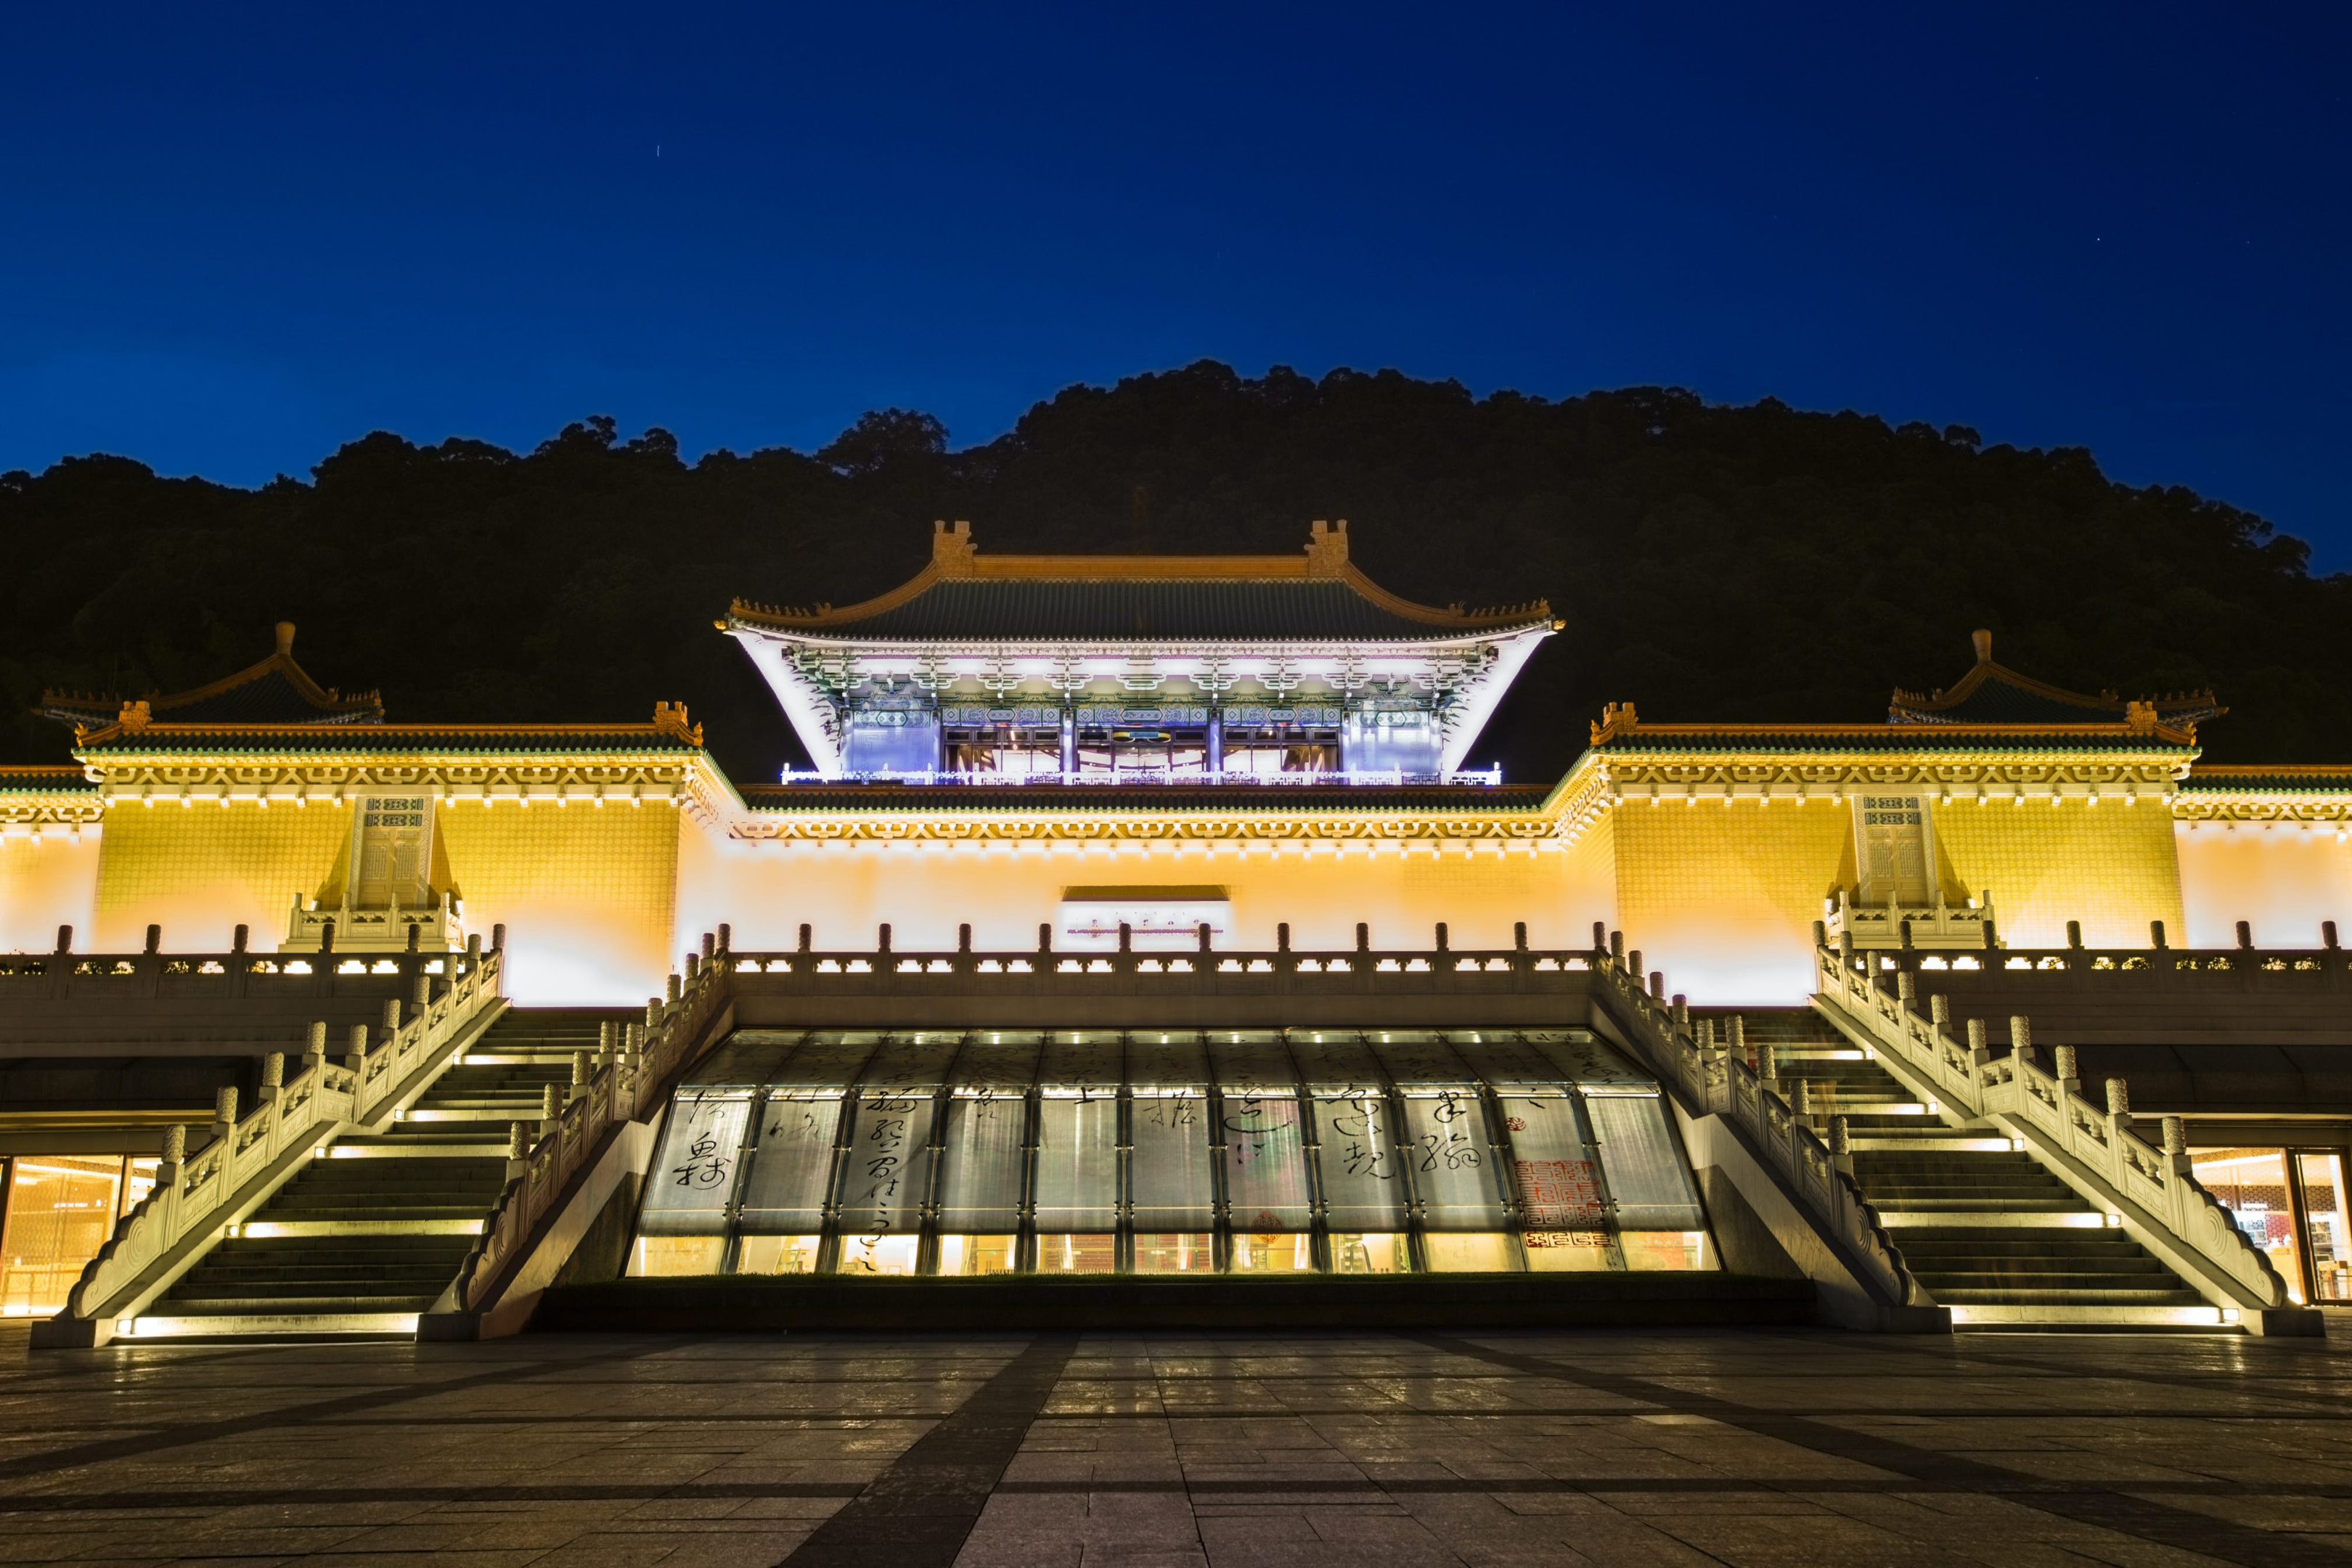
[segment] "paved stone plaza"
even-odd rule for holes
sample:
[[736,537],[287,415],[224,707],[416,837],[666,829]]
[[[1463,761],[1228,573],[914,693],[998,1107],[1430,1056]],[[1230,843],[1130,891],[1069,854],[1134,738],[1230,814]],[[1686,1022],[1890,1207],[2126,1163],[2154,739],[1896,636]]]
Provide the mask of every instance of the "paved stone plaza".
[[152,1346],[26,1355],[21,1327],[0,1342],[0,1563],[628,1564],[1143,1565],[1514,1563],[2281,1563],[2352,1561],[2352,1361],[2339,1342],[2148,1336],[1879,1338],[1801,1331],[1371,1335],[708,1338],[544,1336],[471,1347],[395,1344]]

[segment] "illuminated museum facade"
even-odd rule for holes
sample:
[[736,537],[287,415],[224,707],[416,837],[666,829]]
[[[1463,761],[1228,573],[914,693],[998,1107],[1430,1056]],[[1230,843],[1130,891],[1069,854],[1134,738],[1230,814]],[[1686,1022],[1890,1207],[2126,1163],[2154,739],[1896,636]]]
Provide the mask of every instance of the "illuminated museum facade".
[[[0,771],[0,952],[210,952],[273,976],[395,974],[429,997],[496,948],[502,994],[521,1007],[628,1008],[682,1030],[678,983],[723,930],[732,1032],[674,1070],[637,1168],[660,1171],[630,1222],[635,1273],[1706,1272],[1722,1265],[1721,1173],[1741,1167],[1669,1092],[1672,1050],[1717,1051],[1696,1010],[1799,1007],[1820,990],[1825,952],[1899,954],[1907,973],[1993,975],[2014,952],[2326,947],[2352,909],[2352,769],[2200,767],[2194,725],[2221,712],[2208,695],[2138,700],[2067,693],[1999,665],[1980,633],[1974,664],[1948,690],[1897,694],[1883,721],[1838,724],[1654,722],[1612,704],[1564,778],[1516,784],[1474,766],[1478,737],[1513,679],[1559,623],[1544,603],[1481,611],[1416,605],[1365,579],[1338,523],[1290,557],[989,557],[961,524],[934,527],[932,562],[899,590],[845,609],[735,604],[719,625],[759,668],[814,766],[772,784],[730,780],[679,704],[640,724],[441,725],[384,721],[380,703],[322,689],[292,663],[288,626],[272,658],[195,693],[47,701],[78,729],[74,769]],[[937,974],[964,1000],[931,1007],[908,991],[830,1015],[797,987],[847,973]],[[1211,1005],[1222,972],[1315,976],[1329,1001]],[[1436,969],[1496,973],[1496,1002],[1380,999]],[[2304,1217],[2298,1279],[2352,1281],[2352,1240]],[[1828,1125],[1791,1089],[1775,1133],[1826,1171]],[[2233,1315],[2277,1279],[2144,1310]],[[1100,973],[1144,988],[1087,1002],[1046,984]],[[1775,1104],[1772,1052],[1748,1052],[1753,1114]],[[117,1152],[112,1203],[126,1212],[143,1162]],[[551,1127],[600,1079],[575,1066]],[[619,1073],[625,1054],[606,1033],[593,1071]],[[1637,1049],[1627,1031],[1647,1016],[1664,1043]],[[974,1000],[1018,981],[1026,1003]],[[1869,1272],[1874,1220],[1852,1268]]]

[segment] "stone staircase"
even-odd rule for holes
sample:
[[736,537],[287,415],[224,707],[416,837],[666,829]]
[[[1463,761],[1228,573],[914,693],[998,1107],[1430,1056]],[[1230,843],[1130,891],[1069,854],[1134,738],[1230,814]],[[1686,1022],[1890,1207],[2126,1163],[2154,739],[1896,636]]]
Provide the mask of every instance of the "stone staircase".
[[383,1134],[346,1136],[305,1167],[160,1298],[136,1321],[137,1339],[229,1335],[305,1336],[404,1335],[452,1280],[506,1182],[510,1122],[539,1122],[546,1086],[570,1084],[573,1052],[596,1049],[600,1024],[635,1016],[614,1009],[510,1009]]
[[2204,1298],[2008,1138],[1951,1126],[1813,1009],[1741,1009],[1748,1046],[1754,1051],[1770,1044],[1778,1059],[1780,1092],[1793,1106],[1809,1100],[1813,1127],[1825,1132],[1832,1116],[1846,1117],[1854,1179],[1886,1226],[1915,1275],[1960,1327],[2053,1326],[2210,1327],[2217,1318]]

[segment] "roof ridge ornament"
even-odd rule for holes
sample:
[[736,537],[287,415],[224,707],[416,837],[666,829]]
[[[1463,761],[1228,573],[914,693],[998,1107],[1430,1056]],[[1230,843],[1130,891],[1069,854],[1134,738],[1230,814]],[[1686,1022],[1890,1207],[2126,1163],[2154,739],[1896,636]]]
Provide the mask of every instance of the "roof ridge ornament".
[[1634,702],[1604,704],[1601,720],[1591,725],[1591,743],[1596,745],[1619,736],[1633,733],[1639,726]]
[[703,743],[702,728],[698,725],[689,725],[688,719],[688,705],[682,701],[675,703],[656,701],[651,727],[656,734],[674,736],[693,746],[700,747]]
[[1338,576],[1342,574],[1349,563],[1348,521],[1340,518],[1332,523],[1319,519],[1311,521],[1309,538],[1305,547],[1308,575],[1313,576]]
[[945,520],[935,520],[931,568],[936,576],[962,577],[975,574],[976,544],[971,534],[971,525],[968,520],[956,520],[951,526]]

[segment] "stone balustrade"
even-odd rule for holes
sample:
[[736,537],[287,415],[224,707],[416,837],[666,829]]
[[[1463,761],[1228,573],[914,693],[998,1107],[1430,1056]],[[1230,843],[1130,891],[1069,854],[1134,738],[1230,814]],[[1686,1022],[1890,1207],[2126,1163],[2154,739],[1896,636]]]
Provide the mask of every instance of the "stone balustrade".
[[[2011,1017],[2011,1052],[1996,1058],[1979,1019],[1957,1040],[1949,1031],[1949,1006],[1936,997],[1927,1017],[1915,1010],[1917,985],[1934,982],[1934,972],[1901,973],[1895,990],[1884,988],[1874,955],[1824,944],[1817,948],[1818,1004],[1888,1062],[1930,1088],[1937,1101],[1965,1120],[1990,1119],[2043,1163],[2104,1208],[2226,1312],[2257,1313],[2286,1304],[2286,1286],[2263,1253],[2193,1176],[2183,1140],[2168,1126],[2162,1148],[2136,1133],[2123,1079],[2108,1079],[2104,1106],[2082,1096],[2069,1049],[2061,1047],[2055,1072],[2042,1068],[2035,1054],[2029,1017]],[[2332,972],[2256,968],[2090,967],[2086,950],[2068,950],[2075,973],[2105,984],[2126,984],[2142,976],[2159,983],[2240,983],[2252,973],[2280,980]],[[2209,956],[2158,949],[2126,956],[2155,960]]]
[[[328,1058],[326,1023],[314,1023],[299,1068],[289,1079],[281,1053],[266,1059],[258,1104],[241,1113],[234,1087],[219,1090],[209,1138],[191,1150],[183,1127],[169,1128],[152,1193],[118,1223],[110,1238],[85,1269],[54,1325],[110,1321],[133,1310],[139,1299],[162,1287],[152,1273],[184,1240],[222,1227],[248,1196],[247,1187],[290,1152],[318,1147],[344,1131],[387,1115],[400,1092],[466,1035],[479,1013],[499,1000],[503,954],[475,950],[450,957],[454,971],[437,989],[431,975],[418,973],[407,999],[384,1000],[380,1031],[354,1025],[347,1055],[340,1061]],[[92,1342],[62,1331],[43,1337],[54,1343]]]

